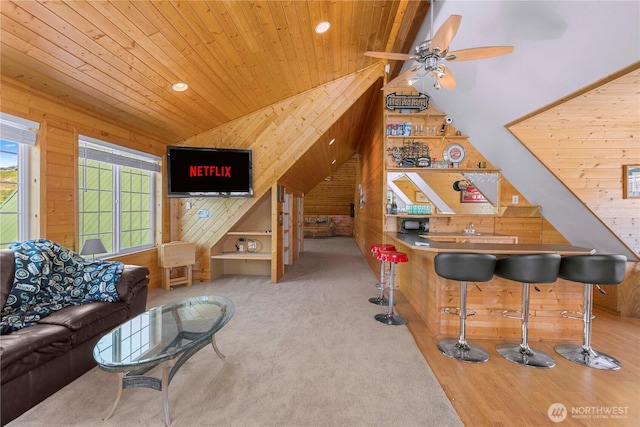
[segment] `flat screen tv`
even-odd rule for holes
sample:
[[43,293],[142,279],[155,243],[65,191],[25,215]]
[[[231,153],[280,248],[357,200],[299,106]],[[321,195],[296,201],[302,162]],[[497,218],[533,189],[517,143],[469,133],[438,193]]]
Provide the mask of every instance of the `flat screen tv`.
[[197,147],[167,146],[168,197],[253,197],[252,178],[252,150],[222,149]]

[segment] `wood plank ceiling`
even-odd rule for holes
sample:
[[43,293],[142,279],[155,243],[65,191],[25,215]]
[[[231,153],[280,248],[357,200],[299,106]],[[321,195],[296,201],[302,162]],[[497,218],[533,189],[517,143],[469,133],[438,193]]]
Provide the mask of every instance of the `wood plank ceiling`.
[[[3,0],[1,4],[0,45],[2,74],[58,99],[81,107],[98,115],[171,143],[177,142],[287,98],[372,65],[375,60],[362,55],[367,50],[387,50],[408,51],[428,9],[428,3],[404,0],[330,1],[52,1],[43,2]],[[315,25],[328,19],[332,26],[327,33],[319,35],[314,32]],[[187,82],[191,87],[184,93],[173,92],[170,85],[179,81]]]

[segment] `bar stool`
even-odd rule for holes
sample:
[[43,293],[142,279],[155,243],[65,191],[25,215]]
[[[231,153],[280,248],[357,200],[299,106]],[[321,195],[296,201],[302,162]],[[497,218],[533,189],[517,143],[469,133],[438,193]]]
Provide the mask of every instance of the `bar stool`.
[[397,263],[401,263],[408,262],[408,257],[406,253],[395,251],[380,251],[378,254],[378,259],[382,262],[390,262],[390,267],[388,285],[389,289],[388,310],[386,314],[376,314],[375,319],[380,322],[389,325],[403,325],[407,323],[406,319],[394,313],[393,307],[394,305],[394,279],[395,267]]
[[[560,264],[559,277],[570,281],[583,283],[583,305],[582,312],[562,311],[562,317],[574,319],[583,319],[583,345],[563,344],[555,347],[556,352],[570,361],[593,368],[608,370],[617,370],[621,368],[621,363],[609,355],[593,350],[590,342],[591,338],[593,299],[593,286],[596,286],[601,293],[606,293],[598,285],[617,285],[624,280],[627,261],[626,257],[622,255],[580,255],[563,257]],[[571,316],[577,314],[583,317]]]
[[440,340],[437,345],[439,350],[447,356],[460,361],[476,363],[486,362],[489,358],[489,353],[481,347],[466,341],[466,317],[476,313],[472,310],[467,310],[467,282],[485,282],[492,279],[497,259],[494,255],[477,253],[439,253],[434,260],[435,270],[438,275],[447,279],[460,281],[460,306],[456,308],[445,308],[444,312],[450,314],[457,310],[460,321],[459,339],[451,338]]
[[[521,310],[507,310],[502,313],[504,317],[521,320],[522,326],[522,339],[520,344],[505,343],[499,344],[496,348],[499,354],[512,362],[528,366],[544,368],[550,368],[556,365],[552,357],[538,350],[531,348],[528,343],[529,300],[530,296],[530,284],[541,283],[554,283],[557,279],[561,258],[560,254],[529,254],[527,255],[515,255],[497,260],[494,275],[510,280],[522,282]],[[508,314],[510,313],[521,313],[518,317]],[[538,288],[534,286],[537,292]]]
[[[377,305],[386,306],[388,305],[388,300],[384,293],[385,262],[381,261],[380,264],[380,280],[375,286],[381,291],[378,297],[369,298],[369,302]],[[375,244],[371,246],[370,251],[373,256],[377,258],[378,252],[383,251],[396,251],[395,245],[385,244]]]

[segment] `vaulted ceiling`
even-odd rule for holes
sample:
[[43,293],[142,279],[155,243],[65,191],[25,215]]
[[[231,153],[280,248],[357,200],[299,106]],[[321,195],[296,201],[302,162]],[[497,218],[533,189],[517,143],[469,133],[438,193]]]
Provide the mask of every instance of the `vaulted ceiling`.
[[[2,74],[58,99],[79,106],[100,116],[172,143],[177,142],[277,102],[370,66],[377,60],[362,55],[367,50],[408,51],[429,8],[428,2],[400,0],[330,1],[83,1],[62,2],[10,1],[2,0],[1,5],[0,41]],[[331,27],[325,34],[316,34],[313,29],[320,21],[330,21]],[[188,82],[189,90],[180,93],[170,90],[175,82]]]

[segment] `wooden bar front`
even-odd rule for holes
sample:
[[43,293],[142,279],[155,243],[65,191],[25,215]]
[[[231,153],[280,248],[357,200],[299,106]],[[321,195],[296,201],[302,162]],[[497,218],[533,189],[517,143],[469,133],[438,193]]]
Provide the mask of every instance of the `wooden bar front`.
[[[443,243],[413,235],[403,235],[396,233],[386,233],[387,243],[394,244],[398,250],[408,254],[409,262],[398,265],[396,283],[402,293],[437,338],[459,336],[459,316],[442,312],[444,307],[459,307],[460,283],[439,277],[434,269],[434,258],[440,252],[492,253],[499,257],[518,254],[545,253],[556,253],[563,255],[588,254],[590,249],[561,245],[535,245],[472,243]],[[470,281],[467,294],[467,307],[477,313],[467,318],[466,327],[467,338],[494,339],[519,342],[521,335],[521,321],[502,317],[502,311],[509,309],[519,310],[521,306],[521,284],[494,276],[490,282],[477,283],[479,289]],[[533,341],[545,340],[580,343],[582,338],[582,322],[561,317],[562,310],[580,311],[582,307],[583,285],[559,279],[554,283],[537,285],[541,292],[531,289],[530,304],[529,339]]]

